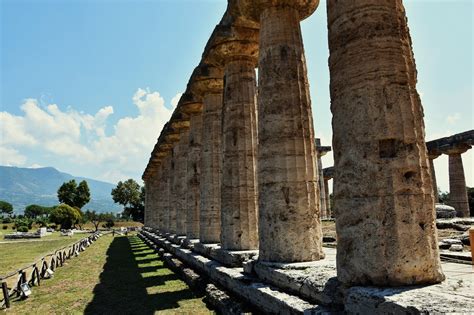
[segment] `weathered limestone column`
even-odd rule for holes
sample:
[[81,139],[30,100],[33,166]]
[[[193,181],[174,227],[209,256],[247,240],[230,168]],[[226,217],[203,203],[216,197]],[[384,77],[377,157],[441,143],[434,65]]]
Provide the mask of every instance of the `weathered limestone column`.
[[436,178],[436,174],[434,164],[434,159],[435,159],[441,154],[428,154],[429,163],[431,178],[432,182],[434,199],[435,203],[439,203],[438,188]]
[[162,213],[163,231],[166,233],[171,233],[170,224],[170,214],[171,210],[170,203],[171,198],[170,193],[170,175],[172,174],[171,169],[171,161],[172,159],[170,151],[169,154],[164,158],[161,172],[160,189],[160,197]]
[[194,113],[190,118],[189,143],[189,149],[187,153],[187,185],[188,183],[187,194],[186,236],[191,239],[195,239],[199,238],[200,199],[201,163],[202,123],[202,113]]
[[319,207],[320,207],[317,165],[315,159],[314,133],[306,66],[300,26],[300,20],[310,15],[316,8],[319,1],[248,1],[241,2],[241,12],[245,12],[249,17],[260,22],[259,53],[258,116],[258,186],[259,208],[259,260],[277,262],[300,262],[318,260],[324,257],[321,244],[322,238]]
[[176,189],[177,194],[176,198],[177,202],[177,227],[176,234],[181,236],[186,234],[187,205],[187,201],[186,199],[188,187],[187,182],[187,160],[189,137],[189,129],[186,128],[181,130],[179,143],[176,145],[180,148],[178,150],[179,152],[176,161],[175,170],[177,186]]
[[330,202],[329,191],[328,184],[329,186],[329,179],[325,178],[324,179],[324,191],[327,214],[327,217],[330,218],[333,216],[332,214]]
[[445,277],[441,271],[436,230],[434,201],[426,147],[424,137],[423,109],[416,88],[416,71],[404,7],[401,0],[369,0],[347,1],[327,0],[330,57],[329,62],[331,79],[330,84],[335,168],[334,187],[336,226],[338,239],[337,258],[338,279],[343,283],[357,285],[405,285],[435,283],[442,281]]
[[181,190],[181,181],[178,175],[178,162],[180,151],[179,143],[175,143],[172,150],[171,155],[171,159],[169,177],[170,182],[169,187],[170,194],[169,201],[169,221],[168,225],[169,229],[169,233],[173,234],[177,234],[177,218],[180,198],[179,194]]
[[469,217],[470,215],[467,193],[464,171],[462,159],[461,154],[467,151],[467,148],[460,147],[458,148],[453,148],[448,151],[449,157],[449,185],[450,187],[449,204],[456,209],[456,216],[461,217]]
[[223,116],[223,161],[222,182],[221,245],[224,250],[249,250],[258,248],[257,213],[258,206],[257,199],[256,160],[257,134],[256,99],[256,76],[255,67],[257,60],[241,54],[245,51],[239,51],[238,47],[234,47],[225,66],[225,78]]
[[222,115],[222,103],[223,71],[217,68],[205,65],[201,65],[199,69],[201,76],[200,81],[196,83],[203,98],[202,129],[201,173],[200,190],[201,199],[200,210],[200,219],[199,238],[201,243],[219,243],[220,239],[221,221],[221,187],[222,153],[221,141],[222,135],[221,125]]
[[144,214],[144,226],[151,227],[151,193],[152,195],[150,184],[150,179],[148,179],[144,181],[145,189],[146,193],[145,194],[145,202],[144,209],[145,207]]
[[317,162],[319,173],[319,179],[318,181],[320,193],[320,208],[321,218],[325,218],[330,217],[329,212],[328,205],[327,207],[328,201],[326,195],[326,190],[325,185],[326,181],[324,179],[323,169],[322,162],[322,156],[326,155],[327,152],[331,151],[331,146],[321,146],[321,142],[319,138],[315,139],[316,148],[316,152]]

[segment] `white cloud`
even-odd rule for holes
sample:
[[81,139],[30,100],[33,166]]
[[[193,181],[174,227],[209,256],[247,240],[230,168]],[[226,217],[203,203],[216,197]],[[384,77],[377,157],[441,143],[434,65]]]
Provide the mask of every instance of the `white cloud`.
[[73,175],[90,176],[106,180],[116,181],[132,177],[138,178],[145,167],[151,151],[163,126],[172,114],[172,109],[166,108],[164,100],[159,93],[139,88],[132,97],[133,104],[138,108],[139,114],[134,117],[123,117],[110,129],[114,131],[110,135],[106,135],[107,119],[114,114],[113,106],[106,106],[100,109],[94,114],[79,112],[71,108],[63,110],[56,103],[41,107],[37,99],[26,99],[21,106],[24,115],[15,116],[7,112],[0,112],[1,135],[0,142],[0,163],[4,165],[25,165],[27,160],[31,163],[36,163],[35,159],[37,154],[48,158],[44,163],[54,166],[56,161],[62,162],[67,161],[72,169],[64,171],[74,172],[73,168],[81,167]]
[[171,100],[171,104],[174,110],[175,107],[176,108],[177,105],[183,93],[177,93]]
[[23,166],[26,161],[26,157],[18,152],[17,150],[0,146],[0,163],[1,165],[10,166]]

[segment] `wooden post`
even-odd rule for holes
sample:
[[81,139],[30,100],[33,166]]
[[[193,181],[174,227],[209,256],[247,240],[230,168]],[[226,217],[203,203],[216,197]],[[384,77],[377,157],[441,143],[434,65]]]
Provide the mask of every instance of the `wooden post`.
[[6,282],[2,282],[2,290],[4,297],[5,304],[6,308],[10,308],[10,302],[8,289],[7,284]]
[[37,268],[36,264],[35,267],[34,271],[36,274],[37,281],[37,285],[40,286],[40,277],[41,279],[40,275],[39,268]]
[[33,269],[31,275],[31,279],[30,281],[32,285],[35,285],[36,277],[36,265],[33,265]]

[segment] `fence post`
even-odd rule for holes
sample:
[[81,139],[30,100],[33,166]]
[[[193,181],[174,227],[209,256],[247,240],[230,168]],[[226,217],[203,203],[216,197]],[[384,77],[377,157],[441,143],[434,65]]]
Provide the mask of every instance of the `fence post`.
[[6,308],[10,308],[10,302],[8,289],[7,284],[6,282],[2,282],[2,289],[4,297],[5,304]]

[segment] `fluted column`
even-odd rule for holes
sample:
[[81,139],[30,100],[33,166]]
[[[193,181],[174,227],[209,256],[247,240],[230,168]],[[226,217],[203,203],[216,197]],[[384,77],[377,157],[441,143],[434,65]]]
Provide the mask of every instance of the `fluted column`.
[[257,109],[258,113],[258,172],[259,224],[259,260],[277,262],[299,262],[317,260],[324,257],[321,244],[322,238],[319,207],[320,207],[317,164],[315,158],[314,133],[306,65],[300,26],[300,20],[308,16],[315,10],[319,1],[299,1],[279,0],[275,1],[257,0],[240,0],[238,9],[248,18],[260,22],[259,47],[259,72]]
[[167,233],[171,233],[170,224],[170,214],[171,210],[170,205],[171,198],[170,197],[170,175],[172,174],[171,169],[171,160],[172,162],[171,151],[164,159],[161,172],[161,177],[160,196],[162,213],[163,231]]
[[324,178],[324,189],[325,201],[326,205],[327,217],[329,218],[333,217],[331,209],[329,193],[329,189],[328,184],[329,186],[328,179],[326,178]]
[[330,84],[335,168],[334,185],[336,228],[338,238],[337,259],[338,278],[342,283],[362,285],[406,285],[441,282],[445,277],[441,271],[436,230],[434,201],[424,134],[423,112],[420,99],[416,89],[416,71],[404,7],[401,0],[379,1],[367,0],[347,1],[327,0],[330,58]]
[[256,165],[257,129],[256,104],[256,77],[255,68],[256,60],[249,57],[239,56],[228,61],[225,66],[225,78],[222,134],[223,132],[223,163],[222,182],[221,245],[223,249],[232,250],[258,249],[257,212],[258,205],[257,200]]
[[435,159],[440,155],[438,154],[434,155],[430,154],[428,154],[429,163],[431,178],[433,188],[433,192],[435,204],[439,202],[438,189],[436,178],[436,174],[434,164],[434,159]]
[[179,150],[179,155],[177,156],[176,165],[175,164],[176,169],[177,193],[177,228],[176,235],[186,235],[187,204],[187,199],[186,201],[188,187],[187,182],[187,160],[189,137],[189,131],[187,128],[181,130],[179,144],[178,142]]
[[144,216],[144,226],[150,227],[151,225],[151,195],[152,193],[150,189],[150,179],[148,179],[144,181],[145,189],[146,193],[145,194]]
[[449,188],[450,186],[449,204],[456,209],[456,216],[461,217],[469,217],[470,215],[467,192],[463,165],[462,158],[461,154],[467,150],[463,148],[456,149],[449,150]]
[[202,142],[201,165],[201,173],[200,192],[201,196],[200,213],[200,232],[199,237],[201,243],[218,243],[220,240],[221,218],[221,184],[222,156],[221,139],[222,99],[222,91],[215,91],[207,92],[203,100],[203,115]]
[[200,216],[200,204],[201,200],[200,196],[201,166],[202,124],[202,113],[194,113],[190,118],[189,143],[189,149],[187,153],[188,158],[187,161],[187,181],[188,185],[187,194],[186,234],[189,239],[199,238],[199,230],[200,226],[199,222]]
[[318,149],[321,145],[320,139],[316,137],[315,141],[316,147],[316,153],[317,165],[319,173],[318,181],[320,194],[320,212],[321,218],[328,218],[327,207],[325,189],[325,183],[324,179],[322,161],[322,156],[327,152],[323,152]]

